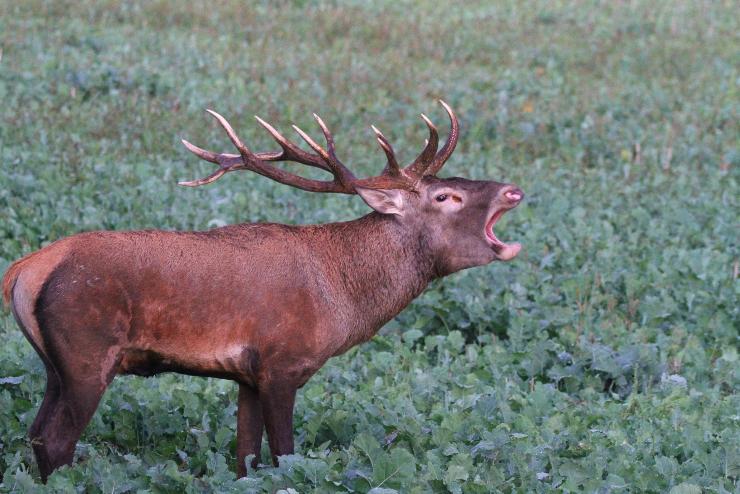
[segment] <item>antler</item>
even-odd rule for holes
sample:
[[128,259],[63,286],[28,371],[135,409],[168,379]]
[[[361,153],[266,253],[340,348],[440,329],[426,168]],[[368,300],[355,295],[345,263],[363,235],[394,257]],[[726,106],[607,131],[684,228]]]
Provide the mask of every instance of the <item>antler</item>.
[[[430,136],[424,149],[412,164],[404,168],[399,166],[390,143],[376,127],[372,127],[389,163],[379,176],[362,179],[357,179],[353,174],[336,156],[333,136],[319,115],[313,115],[321,129],[326,141],[326,150],[294,124],[294,129],[313,150],[316,154],[306,152],[287,139],[268,123],[256,116],[258,123],[265,128],[281,147],[281,151],[254,153],[243,144],[227,120],[215,111],[206,110],[217,120],[240,154],[215,153],[198,147],[183,139],[186,148],[202,159],[219,165],[219,169],[202,179],[179,182],[180,185],[193,187],[208,184],[217,180],[228,172],[247,169],[287,185],[314,192],[326,192],[356,194],[355,186],[380,189],[392,188],[414,190],[423,176],[436,174],[452,154],[459,136],[459,125],[456,117],[448,105],[440,100],[451,120],[451,130],[447,142],[437,154],[438,136],[436,128],[426,116],[421,114],[430,131]],[[291,161],[322,169],[331,173],[335,178],[331,181],[308,179],[269,164],[277,161]]]
[[[204,160],[218,164],[220,169],[206,177],[198,180],[179,182],[179,184],[192,187],[208,184],[218,179],[226,173],[237,170],[247,169],[284,184],[315,192],[333,192],[353,194],[354,190],[351,184],[355,180],[354,176],[335,156],[332,136],[321,119],[315,116],[326,136],[328,152],[316,143],[297,127],[293,127],[318,154],[313,155],[304,151],[288,140],[269,124],[257,116],[257,120],[273,137],[283,150],[277,152],[253,153],[243,144],[227,120],[219,114],[211,110],[207,110],[221,125],[240,154],[238,155],[223,153],[217,154],[200,148],[183,139],[182,141],[186,148]],[[326,181],[307,179],[268,164],[273,161],[293,161],[322,169],[331,172],[334,176],[334,181]]]

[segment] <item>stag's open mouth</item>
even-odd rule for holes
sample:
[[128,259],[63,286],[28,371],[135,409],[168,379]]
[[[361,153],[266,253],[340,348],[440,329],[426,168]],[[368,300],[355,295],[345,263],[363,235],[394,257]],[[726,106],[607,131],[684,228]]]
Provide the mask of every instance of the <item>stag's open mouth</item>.
[[506,243],[498,239],[493,229],[496,223],[504,213],[516,207],[523,198],[523,193],[517,189],[507,192],[503,195],[508,204],[498,207],[486,223],[485,230],[486,239],[491,247],[494,251],[498,260],[507,261],[517,256],[521,249],[521,244],[517,243]]

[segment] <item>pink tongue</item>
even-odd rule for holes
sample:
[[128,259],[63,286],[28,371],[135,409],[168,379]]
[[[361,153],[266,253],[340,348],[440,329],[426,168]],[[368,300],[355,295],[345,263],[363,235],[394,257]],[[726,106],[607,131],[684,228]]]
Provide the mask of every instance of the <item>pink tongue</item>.
[[503,261],[507,261],[513,259],[518,254],[521,249],[521,244],[517,243],[512,243],[510,244],[504,244],[496,254],[498,258]]

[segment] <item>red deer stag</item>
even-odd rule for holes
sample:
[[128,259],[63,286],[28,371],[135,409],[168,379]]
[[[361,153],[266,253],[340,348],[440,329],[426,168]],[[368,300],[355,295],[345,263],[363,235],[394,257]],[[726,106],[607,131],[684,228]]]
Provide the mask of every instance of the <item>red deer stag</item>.
[[[251,467],[256,467],[265,428],[273,461],[294,451],[292,416],[296,392],[326,361],[367,340],[418,296],[432,280],[464,269],[516,257],[521,245],[501,242],[492,231],[497,219],[520,203],[524,193],[516,186],[497,182],[435,177],[455,149],[459,134],[458,120],[447,104],[440,102],[452,120],[448,141],[438,150],[438,130],[422,113],[430,134],[425,148],[410,165],[400,168],[388,139],[372,127],[388,162],[380,176],[359,179],[336,157],[333,137],[322,120],[314,114],[327,142],[324,148],[299,128],[293,127],[316,154],[304,151],[263,120],[256,118],[282,148],[276,152],[252,152],[222,116],[210,110],[240,154],[217,154],[182,141],[196,156],[218,165],[216,172],[202,179],[180,184],[192,187],[208,184],[235,170],[250,170],[278,182],[312,192],[357,194],[375,211],[354,221],[319,225],[239,224],[202,232],[140,231],[136,232],[91,231],[62,239],[13,263],[3,278],[3,293],[20,327],[45,365],[48,386],[29,435],[43,480],[56,468],[72,461],[76,442],[93,414],[105,390],[117,374],[152,375],[168,371],[230,379],[239,384],[236,451],[238,476],[246,476],[245,456],[255,454]],[[333,181],[310,180],[272,165],[280,161],[296,162],[332,173]]]

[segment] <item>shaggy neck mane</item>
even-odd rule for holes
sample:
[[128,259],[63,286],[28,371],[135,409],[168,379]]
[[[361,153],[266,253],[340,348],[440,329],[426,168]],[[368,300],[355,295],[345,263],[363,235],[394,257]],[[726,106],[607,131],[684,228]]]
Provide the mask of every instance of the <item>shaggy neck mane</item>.
[[340,311],[344,307],[350,307],[362,327],[357,329],[363,332],[374,331],[397,314],[425,289],[429,282],[437,277],[434,258],[424,235],[410,230],[391,217],[373,212],[356,220],[345,222],[305,227],[313,231],[314,246],[312,252],[313,262],[327,277],[333,294],[350,304],[340,305]]

